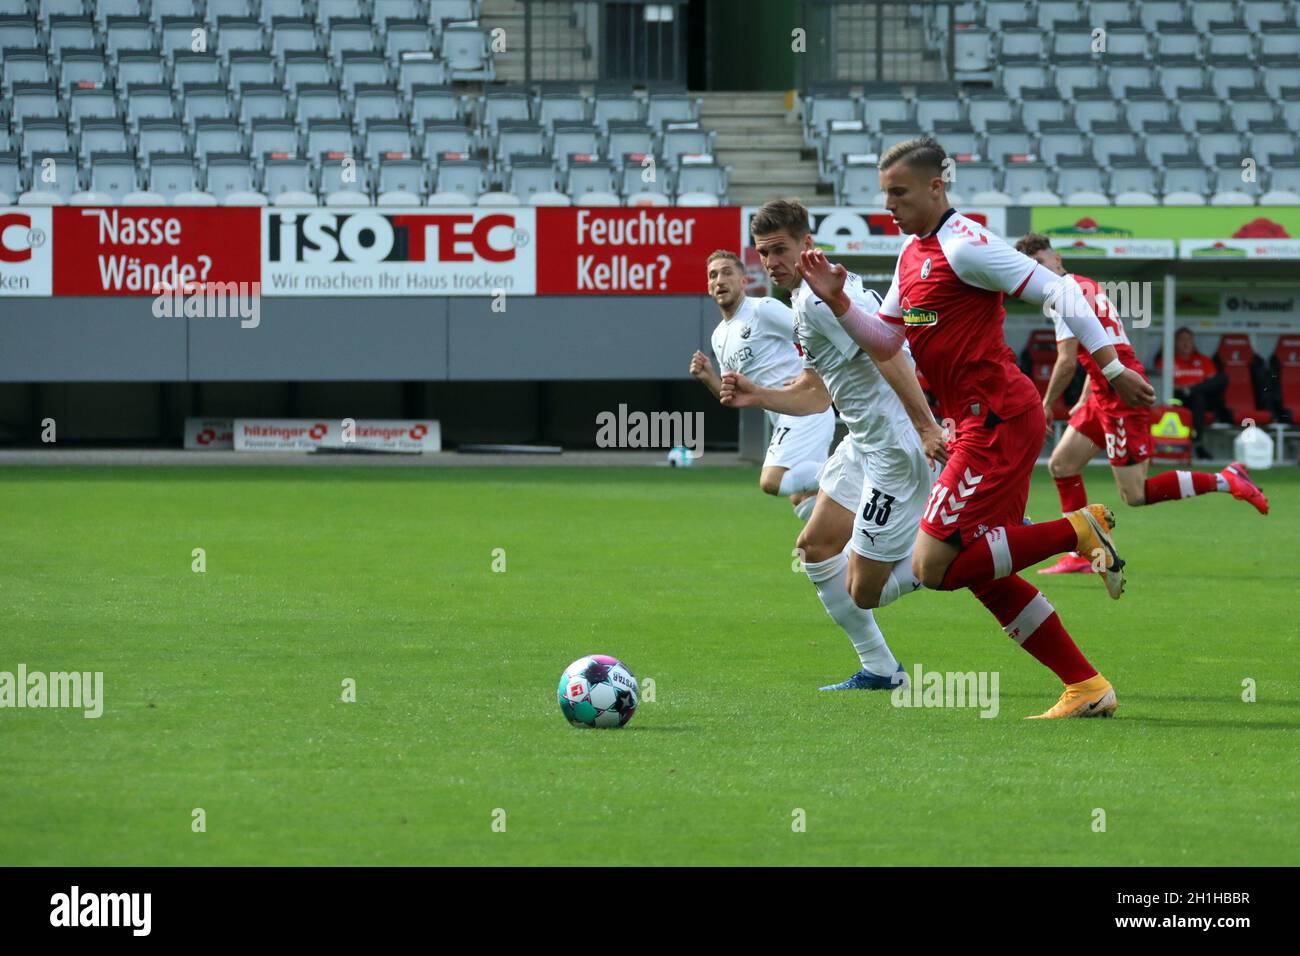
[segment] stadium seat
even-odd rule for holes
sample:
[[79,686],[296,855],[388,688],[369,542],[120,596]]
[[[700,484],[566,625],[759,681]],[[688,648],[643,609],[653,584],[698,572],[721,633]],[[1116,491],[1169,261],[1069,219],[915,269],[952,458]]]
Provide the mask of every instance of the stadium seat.
[[700,202],[684,203],[680,200],[683,195],[698,196],[704,193],[718,200],[713,205],[720,205],[725,199],[728,188],[729,168],[715,163],[709,155],[699,157],[683,157],[674,182],[674,192],[678,205],[700,205]]
[[207,157],[206,168],[205,189],[224,204],[231,196],[255,191],[255,169],[246,155],[225,153],[226,154],[211,154]]
[[181,51],[172,56],[172,88],[178,91],[184,91],[189,85],[219,85],[223,83],[221,62],[215,54],[205,52]]
[[881,123],[885,121],[910,121],[914,119],[910,102],[900,94],[881,94],[867,99],[863,105],[863,120],[869,130],[875,133],[881,132]]
[[600,152],[599,131],[593,124],[564,121],[556,121],[551,135],[550,156],[562,174],[567,167],[571,154],[596,155]]
[[1103,166],[1111,166],[1115,157],[1132,157],[1139,154],[1140,144],[1138,137],[1124,124],[1100,124],[1092,130],[1092,150],[1095,159]]
[[147,171],[151,158],[155,153],[172,154],[183,154],[187,152],[187,139],[184,126],[177,120],[163,119],[165,120],[145,120],[141,122],[136,141],[136,155],[143,171]]
[[228,98],[226,88],[220,84],[190,83],[185,86],[182,103],[182,119],[187,128],[193,129],[198,120],[223,119],[232,119],[232,106]]
[[579,205],[588,194],[612,194],[614,190],[614,174],[612,166],[608,161],[593,158],[579,160],[575,158],[570,161],[564,181],[564,190]]
[[1168,158],[1173,157],[1187,158],[1195,155],[1188,153],[1189,137],[1178,123],[1152,123],[1147,126],[1143,147],[1146,158],[1156,167],[1164,166]]
[[1199,32],[1208,32],[1215,24],[1230,23],[1236,20],[1236,5],[1234,0],[1195,0],[1189,7],[1191,23]]
[[441,38],[440,57],[446,61],[452,79],[458,81],[492,81],[495,77],[488,51],[485,33],[482,28],[476,25],[451,24],[444,29]]
[[441,86],[447,83],[448,77],[445,64],[428,51],[406,51],[401,53],[398,68],[398,87],[405,98],[410,99],[418,87],[429,86]]
[[443,159],[438,163],[436,174],[435,191],[441,193],[458,193],[468,201],[486,192],[486,176],[482,163],[477,160],[466,159],[458,160]]
[[1040,129],[1037,153],[1044,162],[1055,165],[1061,156],[1077,156],[1090,154],[1088,137],[1072,123],[1044,124]]
[[[245,52],[232,54],[228,61],[227,88],[232,95],[237,96],[245,84],[269,85],[278,83],[276,60],[266,53]],[[300,83],[311,81],[295,71],[295,65],[303,61],[290,57],[285,60],[285,86],[292,93]],[[318,60],[323,70],[325,61],[313,54],[311,59]],[[326,71],[325,80],[329,79]]]
[[386,155],[409,156],[415,152],[408,123],[400,119],[372,119],[367,121],[365,134],[363,155],[371,165],[377,166],[381,157]]
[[21,171],[22,167],[18,154],[14,152],[0,152],[0,196],[4,196],[5,202],[13,202],[21,192]]
[[1277,407],[1282,419],[1289,423],[1300,424],[1300,335],[1286,334],[1279,337],[1270,363],[1277,386]]
[[1063,122],[1066,118],[1066,105],[1053,90],[1045,89],[1031,90],[1022,90],[1021,119],[1027,129],[1033,132],[1038,132],[1040,124],[1046,121]]
[[652,131],[660,132],[670,124],[690,124],[697,123],[701,99],[682,93],[667,93],[665,94],[651,94],[647,101],[646,123],[651,127]]
[[[1021,195],[1030,192],[1041,193],[1050,191],[1050,168],[1045,162],[1015,162],[1004,165],[1002,190],[1019,201]],[[1021,202],[1022,205],[1033,205],[1033,203]],[[968,184],[963,183],[963,188]]]
[[416,124],[423,124],[431,120],[453,120],[465,123],[465,112],[463,100],[451,87],[425,87],[417,86],[410,97],[411,105],[411,121]]
[[[288,91],[293,92],[304,85],[323,85],[335,83],[328,59],[313,50],[287,53],[282,56],[284,84]],[[252,54],[243,54],[238,57],[239,62],[247,62],[248,73],[267,72],[266,78],[251,75],[245,82],[274,82],[275,70],[273,58]],[[236,58],[232,58],[232,86],[233,84]],[[373,63],[373,57],[367,61]]]
[[595,130],[595,126],[589,123],[588,118],[589,107],[587,99],[578,93],[552,92],[540,94],[537,105],[537,120],[545,128],[552,131],[561,126],[569,128],[583,127]]
[[1008,97],[996,91],[978,91],[971,94],[968,101],[969,121],[976,131],[986,133],[991,121],[1009,122],[1014,120],[1014,105]]
[[665,125],[661,134],[658,153],[672,170],[677,168],[683,155],[711,154],[713,150],[714,134],[700,128],[698,123],[692,122],[688,123],[668,121]]
[[266,156],[273,154],[288,157],[298,156],[299,132],[292,120],[282,119],[260,119],[252,122],[249,138],[251,155],[261,166]]
[[575,200],[575,205],[593,207],[613,207],[622,205],[621,199],[613,193],[590,192],[582,194]]
[[274,204],[288,204],[290,200],[283,198],[286,194],[296,197],[311,196],[310,205],[316,205],[312,180],[311,165],[307,160],[294,157],[269,157],[264,161],[262,173],[263,179],[260,191],[267,195]]
[[126,152],[129,147],[129,135],[125,125],[121,120],[86,120],[82,125],[79,146],[79,157],[81,165],[88,168],[91,156],[96,153],[110,152],[115,153]]
[[991,121],[985,134],[986,153],[989,158],[1000,162],[1006,155],[1032,155],[1035,149],[1033,136],[1017,122]]
[[381,195],[399,193],[416,196],[416,207],[425,202],[423,197],[429,194],[429,179],[424,164],[410,157],[380,156],[380,173],[375,190]]
[[430,119],[424,123],[421,153],[426,157],[436,157],[446,152],[468,155],[472,149],[472,134],[462,120],[450,119],[446,120]]
[[120,202],[129,194],[135,192],[137,187],[136,164],[134,157],[129,154],[112,154],[104,153],[92,157],[90,175],[89,190],[95,193],[109,196],[114,203]]
[[607,130],[611,122],[644,124],[644,103],[629,90],[625,92],[596,93],[593,103],[593,121],[603,130]]
[[817,95],[813,94],[803,98],[804,134],[805,145],[815,147],[824,135],[832,121],[858,121],[860,117],[860,102],[858,98],[847,94],[840,95],[830,94]]
[[1222,402],[1229,411],[1232,421],[1239,426],[1247,419],[1251,419],[1258,425],[1268,425],[1274,418],[1269,410],[1260,406],[1256,382],[1263,371],[1263,362],[1256,356],[1247,334],[1229,333],[1221,337],[1217,351],[1217,356],[1228,381]]
[[505,182],[506,190],[524,200],[538,193],[552,193],[556,191],[556,170],[550,157],[543,154],[527,155],[517,154],[510,158],[509,169]]
[[476,15],[476,6],[474,0],[428,0],[428,18],[430,23],[441,26],[448,21],[460,21],[473,20]]
[[[1058,168],[1055,185],[1055,192],[1066,198],[1067,204],[1071,204],[1071,198],[1077,194],[1104,194],[1105,188],[1104,170],[1087,154],[1060,154],[1056,164]],[[1107,204],[1104,198],[1101,204]]]

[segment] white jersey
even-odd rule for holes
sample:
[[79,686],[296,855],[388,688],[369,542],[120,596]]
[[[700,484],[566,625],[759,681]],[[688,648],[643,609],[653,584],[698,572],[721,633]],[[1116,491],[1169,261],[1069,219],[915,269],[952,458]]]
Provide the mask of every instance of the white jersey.
[[[825,384],[850,436],[861,451],[868,453],[909,445],[915,431],[901,401],[869,355],[862,351],[840,324],[832,311],[804,282],[793,296],[796,342],[803,357],[803,366],[815,370]],[[858,275],[849,273],[843,290],[867,315],[875,315],[881,303],[880,295],[864,288]],[[902,352],[912,358],[906,344]]]
[[[793,343],[794,314],[781,302],[769,297],[754,298],[746,296],[732,318],[719,321],[711,337],[712,348],[722,371],[738,371],[762,388],[783,389],[786,382],[799,376],[802,369],[799,353]],[[775,421],[775,413],[768,412],[768,418]]]

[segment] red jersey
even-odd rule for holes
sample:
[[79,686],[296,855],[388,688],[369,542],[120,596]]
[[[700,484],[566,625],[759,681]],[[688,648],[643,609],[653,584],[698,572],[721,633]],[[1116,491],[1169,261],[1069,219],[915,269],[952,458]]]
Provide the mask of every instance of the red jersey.
[[[1174,369],[1174,388],[1179,389],[1187,389],[1217,374],[1217,368],[1212,358],[1200,353],[1194,353],[1188,357],[1175,356]],[[1157,369],[1163,369],[1163,358],[1157,362]]]
[[[1117,357],[1125,366],[1146,378],[1145,370],[1138,359],[1124,328],[1121,318],[1104,292],[1094,280],[1077,274],[1066,278],[1073,278],[1083,291],[1086,299],[1096,314],[1107,337],[1107,341],[1116,349]],[[1097,363],[1089,353],[1081,349],[1078,353],[1078,358],[1090,380],[1093,393],[1100,398],[1114,397],[1118,402],[1118,396],[1112,389]],[[1054,320],[1057,341],[1061,342],[1076,337],[1059,315]]]
[[1034,385],[1020,369],[1003,333],[1004,294],[1019,294],[1037,264],[975,222],[949,209],[932,235],[910,237],[901,250],[890,288],[878,312],[883,320],[903,326],[919,373],[923,374],[939,404],[942,416],[959,422],[971,416],[986,418],[991,412],[1004,421],[1042,402]]

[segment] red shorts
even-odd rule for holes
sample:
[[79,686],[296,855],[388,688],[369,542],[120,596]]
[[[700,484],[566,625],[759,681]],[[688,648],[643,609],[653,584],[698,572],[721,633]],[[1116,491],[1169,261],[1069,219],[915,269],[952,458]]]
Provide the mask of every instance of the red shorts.
[[1090,392],[1087,402],[1069,420],[1068,425],[1099,447],[1105,449],[1108,460],[1112,467],[1122,467],[1141,463],[1150,457],[1151,445],[1151,423],[1149,409],[1126,406],[1117,399],[1113,401],[1101,398],[1094,392]]
[[1021,413],[991,426],[984,418],[970,417],[961,421],[948,445],[949,458],[943,471],[932,488],[921,522],[921,529],[932,537],[965,548],[996,526],[1019,526],[1023,522],[1032,470],[1043,445],[1046,423],[1042,406],[1035,404]]

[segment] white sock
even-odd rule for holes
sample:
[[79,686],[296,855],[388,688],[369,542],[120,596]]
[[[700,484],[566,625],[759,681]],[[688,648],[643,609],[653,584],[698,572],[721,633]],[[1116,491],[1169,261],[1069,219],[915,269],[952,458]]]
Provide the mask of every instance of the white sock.
[[1216,491],[1221,492],[1228,492],[1230,489],[1226,477],[1220,473],[1215,475],[1217,484]]
[[817,491],[818,486],[817,477],[821,468],[821,464],[814,461],[802,461],[789,468],[782,477],[779,489],[779,494],[786,496],[801,492]]
[[804,499],[798,504],[794,506],[794,512],[800,519],[806,523],[811,516],[816,504],[817,496],[814,494]]
[[888,646],[870,610],[859,609],[847,590],[847,575],[848,559],[845,551],[827,560],[815,563],[805,563],[804,567],[829,615],[845,631],[853,645],[863,668],[879,676],[890,676],[898,669],[898,663]]
[[896,563],[891,570],[889,577],[883,585],[879,601],[879,607],[884,607],[900,597],[911,593],[924,587],[920,580],[912,572],[912,554],[910,551],[907,556]]

